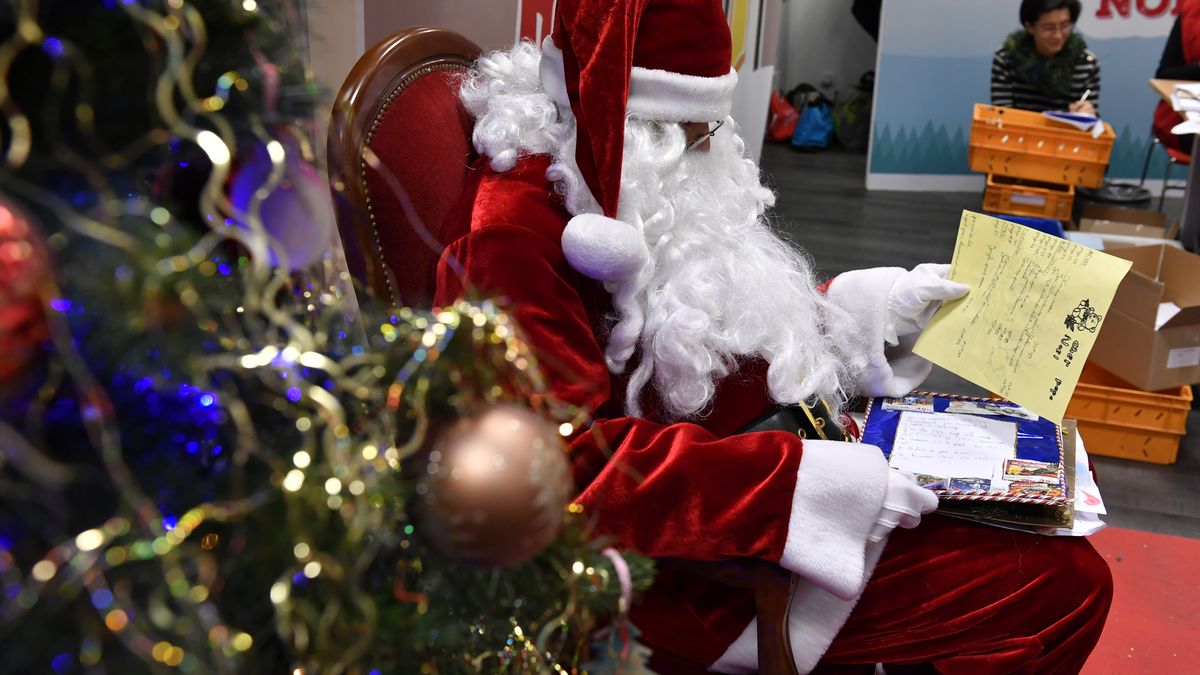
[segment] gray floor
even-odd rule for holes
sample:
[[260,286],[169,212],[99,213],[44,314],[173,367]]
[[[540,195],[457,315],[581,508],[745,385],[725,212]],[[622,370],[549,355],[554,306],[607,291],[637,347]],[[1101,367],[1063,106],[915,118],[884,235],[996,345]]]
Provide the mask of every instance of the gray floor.
[[[950,262],[961,209],[981,209],[981,194],[865,191],[865,155],[832,151],[810,154],[793,152],[788,146],[768,144],[764,149],[761,167],[778,194],[775,216],[777,226],[808,251],[821,275],[828,277],[847,270],[876,266],[911,266],[924,262]],[[1182,441],[1177,464],[1162,466],[1103,457],[1092,457],[1109,514],[1105,520],[1113,526],[1200,538],[1200,411],[1193,410],[1188,419],[1188,434]],[[925,387],[949,393],[983,394],[983,389],[937,367]],[[1179,207],[1168,200],[1168,212]]]

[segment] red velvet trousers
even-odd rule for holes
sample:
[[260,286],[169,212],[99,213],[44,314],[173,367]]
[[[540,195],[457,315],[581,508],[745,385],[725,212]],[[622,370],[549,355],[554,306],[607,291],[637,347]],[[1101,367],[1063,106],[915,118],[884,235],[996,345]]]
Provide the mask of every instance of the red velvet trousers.
[[[1106,562],[1085,538],[1045,537],[974,524],[934,514],[926,517],[918,529],[894,531],[865,592],[814,673],[872,673],[871,663],[895,664],[892,673],[1022,673],[1048,675],[1079,672],[1102,632],[1112,599],[1112,578]],[[661,674],[705,671],[662,654],[655,654],[649,665]]]

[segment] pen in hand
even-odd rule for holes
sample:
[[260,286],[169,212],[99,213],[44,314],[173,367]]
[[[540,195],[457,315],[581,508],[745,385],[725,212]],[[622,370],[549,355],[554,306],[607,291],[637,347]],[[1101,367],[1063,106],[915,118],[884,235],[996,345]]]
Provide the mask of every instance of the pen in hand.
[[1087,101],[1092,92],[1091,88],[1087,88],[1079,100],[1069,105],[1069,112],[1091,114],[1095,114],[1095,107]]

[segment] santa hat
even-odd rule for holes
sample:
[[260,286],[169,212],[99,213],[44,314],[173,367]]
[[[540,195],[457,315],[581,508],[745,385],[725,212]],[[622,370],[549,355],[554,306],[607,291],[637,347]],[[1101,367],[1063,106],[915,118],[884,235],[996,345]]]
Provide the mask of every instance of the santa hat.
[[615,220],[618,206],[626,115],[665,122],[711,122],[725,119],[730,112],[738,74],[731,67],[731,36],[721,0],[558,0],[554,32],[543,41],[541,77],[545,89],[561,106],[570,108],[577,122],[576,158],[580,171],[603,214],[583,214],[571,219],[563,235],[563,247],[571,266],[587,276],[604,281],[618,281],[638,272],[649,256],[641,232],[632,225]]

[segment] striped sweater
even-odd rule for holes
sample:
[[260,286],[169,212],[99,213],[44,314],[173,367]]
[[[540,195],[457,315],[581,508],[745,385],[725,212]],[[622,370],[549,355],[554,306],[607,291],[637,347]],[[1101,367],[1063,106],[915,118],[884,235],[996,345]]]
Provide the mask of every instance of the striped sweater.
[[1100,70],[1098,61],[1092,52],[1085,50],[1074,66],[1069,90],[1057,92],[1053,96],[1039,90],[1036,84],[1025,81],[1016,72],[1014,55],[1009,49],[1003,48],[994,53],[991,75],[991,104],[1040,112],[1048,110],[1067,110],[1069,104],[1080,99],[1087,90],[1092,90],[1088,98],[1099,114]]

